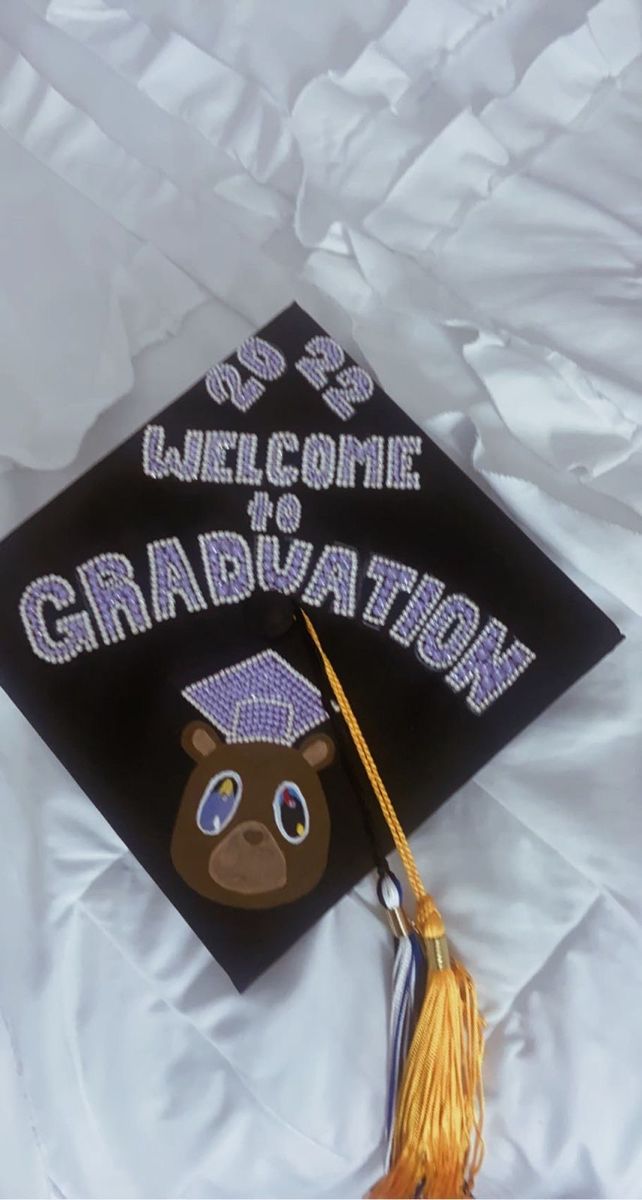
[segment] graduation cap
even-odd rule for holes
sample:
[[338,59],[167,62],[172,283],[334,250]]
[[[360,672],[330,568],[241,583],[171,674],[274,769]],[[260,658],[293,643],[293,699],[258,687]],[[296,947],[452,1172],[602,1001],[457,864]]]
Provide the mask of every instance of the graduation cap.
[[[372,867],[396,934],[390,1061],[389,1170],[376,1195],[461,1195],[470,1190],[479,1161],[479,1108],[482,1031],[470,976],[450,958],[442,921],[418,873],[406,835],[618,642],[619,630],[383,392],[369,373],[295,304],[241,344],[229,358],[12,534],[0,547],[0,682],[240,989],[249,985]],[[394,844],[402,858],[408,917],[385,857]]]

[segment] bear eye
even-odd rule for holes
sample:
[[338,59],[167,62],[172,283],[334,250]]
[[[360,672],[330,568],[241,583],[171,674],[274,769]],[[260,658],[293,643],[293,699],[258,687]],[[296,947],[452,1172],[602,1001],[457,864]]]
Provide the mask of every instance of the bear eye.
[[298,844],[304,840],[309,831],[309,814],[307,805],[303,795],[298,785],[291,781],[283,781],[276,790],[273,805],[275,820],[280,833],[289,843]]
[[220,772],[209,781],[198,806],[196,821],[199,828],[205,835],[218,835],[231,820],[236,812],[242,796],[242,780],[236,772],[227,770]]

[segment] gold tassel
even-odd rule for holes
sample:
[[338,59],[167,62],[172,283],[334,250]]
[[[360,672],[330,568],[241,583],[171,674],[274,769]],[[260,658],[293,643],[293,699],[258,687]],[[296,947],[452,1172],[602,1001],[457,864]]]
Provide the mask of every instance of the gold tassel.
[[470,1196],[482,1156],[481,1121],[482,1112],[481,1071],[483,1052],[483,1021],[478,1015],[473,981],[461,965],[449,961],[444,935],[435,933],[442,921],[430,898],[424,895],[417,916],[417,927],[425,927],[429,970],[425,999],[418,1019],[406,1064],[395,1121],[393,1163],[389,1172],[371,1190],[370,1195],[375,1199],[405,1197],[456,1198]]
[[424,942],[428,966],[426,993],[409,1049],[398,1100],[395,1120],[392,1167],[368,1194],[375,1200],[422,1197],[435,1198],[469,1198],[483,1157],[482,1123],[483,1107],[482,1072],[484,1023],[479,1013],[474,982],[463,966],[450,960],[443,920],[432,898],[426,892],[405,834],[344,690],[306,612],[300,612],[320,658],[338,704],[391,833],[416,900],[415,928]]

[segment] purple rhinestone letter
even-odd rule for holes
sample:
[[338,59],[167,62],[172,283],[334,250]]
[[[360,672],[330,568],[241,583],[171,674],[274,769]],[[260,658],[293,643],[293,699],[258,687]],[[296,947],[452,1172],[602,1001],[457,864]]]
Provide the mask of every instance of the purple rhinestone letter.
[[51,623],[51,630],[47,625],[43,612],[44,606],[50,604],[58,612],[77,602],[73,587],[64,577],[57,575],[47,575],[35,579],[24,591],[19,606],[20,616],[32,649],[36,655],[45,661],[54,664],[69,662],[83,651],[90,651],[99,648],[88,614],[84,611],[58,618]]
[[177,536],[148,543],[148,551],[153,611],[157,622],[176,617],[176,598],[180,597],[188,611],[192,613],[204,609],[206,604],[182,545]]
[[251,556],[249,546],[242,536],[234,532],[215,532],[199,535],[200,548],[212,600],[215,605],[236,603],[250,596],[254,589],[254,580]]
[[480,614],[477,606],[464,595],[452,595],[443,600],[430,618],[419,638],[416,647],[419,658],[428,666],[436,670],[444,670],[453,664],[470,642],[478,627]]
[[429,575],[425,575],[397,620],[389,631],[389,636],[404,646],[409,646],[413,641],[444,592],[444,586],[443,582]]
[[408,490],[420,490],[421,486],[420,476],[413,468],[412,457],[421,454],[423,446],[422,437],[414,435],[394,435],[388,441],[388,457],[386,486],[393,489]]
[[360,439],[352,435],[341,435],[339,439],[339,447],[336,478],[337,487],[355,488],[356,464],[363,468],[363,488],[379,489],[383,487],[384,475],[385,440],[381,435],[373,435],[365,439]]
[[105,644],[112,644],[125,639],[127,635],[122,618],[125,618],[132,633],[137,634],[150,629],[152,625],[141,589],[135,582],[133,565],[123,553],[107,552],[98,555],[78,567],[78,572]]
[[497,698],[511,686],[536,658],[535,653],[516,638],[508,649],[501,652],[508,631],[505,625],[495,618],[490,618],[476,640],[446,677],[446,682],[456,693],[469,686],[466,704],[478,715],[485,711]]
[[332,543],[324,548],[308,583],[303,598],[305,603],[320,607],[331,593],[334,597],[332,611],[339,615],[353,617],[355,613],[358,571],[358,559],[356,551],[351,548]]
[[375,581],[375,585],[362,614],[362,620],[376,626],[383,626],[400,591],[411,592],[417,578],[417,571],[410,567],[382,556],[374,555],[369,563],[366,574]]
[[294,538],[288,548],[284,563],[279,562],[280,541],[276,536],[258,536],[257,541],[257,574],[259,585],[264,591],[273,591],[289,595],[296,593],[300,588],[306,573],[313,548],[311,543]]
[[238,432],[231,430],[214,431],[207,432],[201,472],[201,479],[206,482],[229,484],[234,482],[234,474],[231,468],[226,465],[225,459],[228,451],[235,448],[238,438]]
[[313,490],[324,490],[330,487],[333,482],[336,452],[335,443],[329,435],[321,433],[312,433],[304,441],[301,465],[301,477],[303,482]]
[[161,425],[149,425],[145,428],[143,442],[143,469],[145,474],[157,480],[172,476],[183,482],[194,482],[198,477],[203,441],[203,433],[198,430],[187,430],[184,439],[184,446],[182,456],[177,447],[171,446],[165,449],[165,431]]

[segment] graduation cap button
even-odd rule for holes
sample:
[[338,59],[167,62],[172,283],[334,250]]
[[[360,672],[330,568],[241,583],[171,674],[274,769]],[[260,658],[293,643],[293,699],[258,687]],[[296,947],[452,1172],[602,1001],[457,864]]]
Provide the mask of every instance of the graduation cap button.
[[270,642],[279,640],[287,635],[292,628],[296,619],[296,607],[292,597],[277,593],[255,593],[243,606],[243,621],[249,637],[259,636]]
[[290,631],[295,621],[295,609],[291,599],[277,594],[271,594],[265,598],[262,615],[262,631],[268,640],[278,640]]

